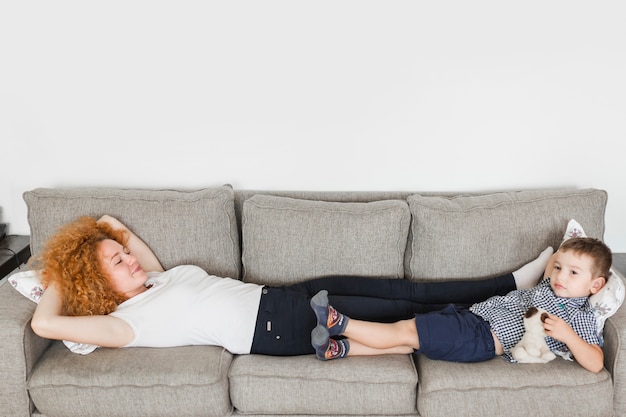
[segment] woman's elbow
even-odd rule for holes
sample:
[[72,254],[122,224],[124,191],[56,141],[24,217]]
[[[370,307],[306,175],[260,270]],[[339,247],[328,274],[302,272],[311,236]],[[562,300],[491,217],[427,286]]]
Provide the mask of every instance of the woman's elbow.
[[39,336],[44,338],[53,339],[50,320],[44,317],[34,316],[31,322],[31,327],[34,333]]
[[32,317],[34,318],[31,321],[31,328],[35,334],[36,334],[43,337],[43,333],[45,333],[45,325],[41,319],[36,317]]

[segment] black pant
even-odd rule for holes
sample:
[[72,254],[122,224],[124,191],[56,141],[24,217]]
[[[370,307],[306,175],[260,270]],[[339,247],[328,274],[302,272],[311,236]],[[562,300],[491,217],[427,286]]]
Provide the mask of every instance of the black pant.
[[309,302],[316,293],[324,289],[329,292],[329,302],[340,312],[354,319],[382,322],[393,322],[404,319],[411,318],[416,314],[439,310],[451,303],[466,306],[482,301],[494,295],[504,295],[516,288],[512,273],[497,278],[482,280],[438,282],[415,282],[405,279],[385,279],[354,277],[325,277],[283,287],[264,287],[259,308],[251,353],[281,356],[289,356],[315,353],[310,342],[310,333],[317,323]]

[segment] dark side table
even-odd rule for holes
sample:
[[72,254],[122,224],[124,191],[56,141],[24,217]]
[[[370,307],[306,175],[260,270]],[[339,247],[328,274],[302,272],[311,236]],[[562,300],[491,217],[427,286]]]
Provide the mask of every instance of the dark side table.
[[31,255],[30,246],[30,236],[24,235],[8,235],[0,241],[0,280],[23,264],[27,262]]

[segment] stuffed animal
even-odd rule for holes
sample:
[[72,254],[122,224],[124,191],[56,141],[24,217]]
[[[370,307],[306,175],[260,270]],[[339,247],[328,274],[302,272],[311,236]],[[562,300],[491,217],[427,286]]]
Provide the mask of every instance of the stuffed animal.
[[556,357],[549,349],[545,341],[546,334],[543,323],[548,316],[547,312],[542,309],[534,307],[530,307],[526,312],[524,316],[524,322],[525,332],[522,338],[511,351],[512,357],[519,363],[546,363],[552,360]]

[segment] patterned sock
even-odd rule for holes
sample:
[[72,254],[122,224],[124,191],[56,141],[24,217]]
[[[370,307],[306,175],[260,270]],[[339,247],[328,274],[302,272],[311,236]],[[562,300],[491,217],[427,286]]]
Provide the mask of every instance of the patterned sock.
[[311,343],[316,352],[316,357],[319,359],[324,361],[334,359],[346,357],[349,351],[349,343],[347,339],[337,340],[330,338],[328,331],[323,325],[317,325],[311,333]]
[[330,336],[337,336],[343,334],[347,325],[349,317],[340,313],[331,306],[328,301],[328,292],[325,290],[321,290],[310,300],[310,304],[317,318],[318,324],[325,327],[328,331]]

